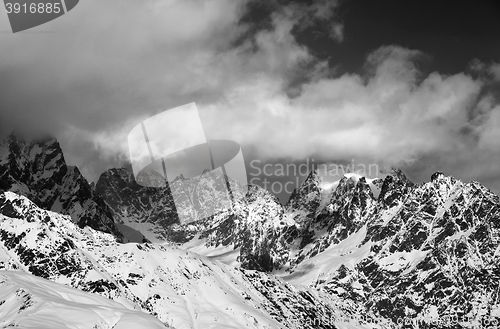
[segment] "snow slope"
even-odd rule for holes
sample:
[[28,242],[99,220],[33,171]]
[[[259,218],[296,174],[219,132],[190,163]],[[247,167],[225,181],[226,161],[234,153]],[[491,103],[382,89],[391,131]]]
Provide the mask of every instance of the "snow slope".
[[0,327],[4,328],[8,327],[42,329],[69,329],[86,328],[115,329],[153,329],[170,328],[154,317],[140,311],[130,310],[116,302],[95,294],[88,293],[60,284],[56,283],[19,271],[0,271]]

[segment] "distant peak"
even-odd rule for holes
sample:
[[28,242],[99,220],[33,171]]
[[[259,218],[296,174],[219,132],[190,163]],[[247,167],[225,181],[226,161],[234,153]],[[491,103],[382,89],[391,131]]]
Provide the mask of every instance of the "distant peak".
[[310,172],[306,178],[298,188],[298,191],[309,191],[309,192],[313,190],[318,189],[322,180],[319,175],[319,173],[315,170],[310,171]]
[[360,179],[364,179],[366,178],[362,175],[354,172],[348,172],[350,173],[345,173],[344,176],[345,177],[348,179],[352,180],[357,183]]
[[434,173],[431,177],[431,181],[435,181],[440,179],[444,177],[445,176],[442,172],[438,171]]
[[319,180],[319,174],[317,170],[318,169],[315,169],[311,171],[310,172],[306,178],[305,181]]
[[381,171],[382,174],[387,174],[385,175],[390,176],[397,179],[399,181],[401,181],[407,183],[413,184],[414,183],[410,181],[401,169],[393,167],[392,167],[388,170]]
[[172,183],[178,181],[183,181],[187,179],[183,176],[182,172],[180,175],[175,178],[172,182]]

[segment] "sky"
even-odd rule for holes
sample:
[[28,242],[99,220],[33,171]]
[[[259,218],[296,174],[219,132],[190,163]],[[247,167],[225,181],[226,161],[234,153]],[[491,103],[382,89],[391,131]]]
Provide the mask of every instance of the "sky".
[[[0,8],[0,135],[13,129],[29,132],[49,132],[58,138],[68,163],[77,166],[90,181],[95,181],[105,169],[127,165],[128,159],[127,134],[141,121],[176,106],[196,102],[207,138],[233,140],[241,145],[250,179],[265,176],[258,170],[267,165],[270,170],[281,164],[339,163],[376,164],[383,168],[394,166],[402,169],[414,182],[428,181],[432,173],[439,171],[465,181],[478,180],[498,194],[500,189],[500,4],[494,1],[463,2],[459,1],[325,0],[294,1],[274,0],[182,0],[110,1],[84,0],[66,15],[33,29],[12,35],[5,10]],[[290,180],[291,175],[278,177],[273,174],[272,181]],[[280,199],[285,202],[286,194],[279,192]]]

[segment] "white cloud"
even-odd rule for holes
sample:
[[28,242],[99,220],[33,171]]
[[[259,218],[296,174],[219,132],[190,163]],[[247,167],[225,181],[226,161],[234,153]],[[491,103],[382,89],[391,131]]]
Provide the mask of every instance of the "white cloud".
[[[3,125],[48,126],[60,139],[70,162],[83,166],[83,172],[93,179],[108,166],[115,166],[127,157],[127,133],[143,119],[170,108],[196,101],[209,134],[213,138],[231,139],[252,147],[264,157],[302,158],[320,155],[338,159],[369,158],[392,165],[408,164],[426,157],[436,159],[441,155],[455,157],[466,169],[478,157],[487,162],[496,146],[497,117],[494,98],[478,95],[485,82],[464,74],[448,76],[435,72],[422,79],[415,63],[426,54],[396,46],[384,46],[367,55],[365,75],[346,74],[332,78],[325,74],[326,64],[316,59],[306,47],[297,43],[291,32],[294,27],[306,26],[314,19],[329,23],[338,42],[344,39],[342,24],[335,16],[336,2],[319,1],[308,11],[296,4],[278,10],[272,15],[271,28],[259,31],[236,46],[234,42],[248,31],[249,26],[239,23],[246,2],[233,0],[131,1],[107,2],[88,0],[81,3],[69,14],[43,27],[57,31],[53,34],[29,34],[2,40],[0,51],[0,71],[3,77],[0,87]],[[297,75],[309,77],[309,81],[290,97],[290,80]],[[492,165],[484,170],[491,174],[496,172]],[[451,168],[453,163],[435,160]],[[492,73],[498,66],[491,66]]]
[[340,23],[333,23],[330,30],[330,37],[340,42],[342,42],[344,39],[344,25]]
[[478,143],[478,148],[487,151],[494,152],[498,154],[500,153],[499,143],[500,139],[500,105],[496,105],[488,114],[488,117],[484,125],[480,128],[482,129]]
[[367,57],[372,74],[369,78],[347,74],[337,78],[323,78],[305,85],[301,94],[293,99],[287,97],[280,80],[264,76],[257,78],[248,85],[243,83],[227,92],[224,103],[212,105],[212,117],[218,118],[213,124],[212,130],[216,131],[217,123],[223,120],[224,124],[233,128],[226,132],[219,132],[219,135],[230,134],[231,138],[256,146],[259,151],[269,156],[291,157],[302,158],[320,152],[346,158],[364,156],[388,160],[394,163],[410,160],[424,153],[455,147],[462,141],[461,130],[469,125],[468,113],[482,84],[463,74],[445,77],[437,73],[430,74],[423,82],[417,83],[418,72],[410,61],[420,53],[397,47],[383,47]]
[[489,70],[492,75],[496,81],[500,81],[500,63],[494,63],[490,66]]
[[469,65],[471,70],[476,73],[485,74],[490,77],[493,81],[500,81],[500,63],[493,62],[488,64],[483,62],[476,58],[471,61]]

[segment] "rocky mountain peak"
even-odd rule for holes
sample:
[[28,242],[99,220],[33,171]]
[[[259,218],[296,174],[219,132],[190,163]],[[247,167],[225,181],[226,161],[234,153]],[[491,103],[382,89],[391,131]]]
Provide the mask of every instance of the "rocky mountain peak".
[[303,208],[310,212],[314,212],[319,205],[321,200],[321,186],[320,188],[321,179],[317,171],[318,170],[312,170],[304,181],[299,187],[295,188],[290,196],[289,200],[285,206],[285,209],[299,208]]
[[406,182],[411,183],[411,182],[400,168],[398,168],[392,167],[387,174],[398,179],[398,180]]
[[356,193],[359,195],[365,195],[372,199],[374,199],[373,193],[372,190],[365,177],[360,177],[356,185]]
[[[305,181],[306,182],[310,181],[310,182],[314,182],[319,183],[321,179],[319,174],[319,170],[318,169],[314,169],[310,171]],[[309,184],[311,183],[307,183]]]
[[180,175],[176,177],[173,181],[174,182],[179,181],[183,181],[188,180],[182,175],[184,174],[180,174]]
[[436,181],[446,176],[441,172],[439,171],[432,174],[431,179],[432,182]]
[[395,206],[408,191],[415,185],[406,176],[400,169],[392,168],[388,173],[384,180],[378,199],[381,203],[389,207]]
[[27,140],[23,137],[18,137],[12,133],[4,140],[0,144],[0,188],[7,190],[15,189],[20,191],[24,190],[28,197],[30,197],[42,207],[46,207],[53,202],[52,195],[47,195],[43,198],[40,194],[47,190],[52,189],[55,185],[60,184],[67,172],[67,168],[62,151],[57,141],[52,138],[45,138],[41,140]]
[[61,147],[55,138],[44,136],[39,139],[32,139],[12,133],[0,143],[0,188],[6,191],[11,191],[27,197],[43,209],[52,210],[71,216],[72,220],[79,225],[83,226],[87,225],[99,230],[113,234],[122,240],[122,235],[115,225],[110,210],[104,201],[97,195],[88,182],[81,174],[77,167],[67,166]]

